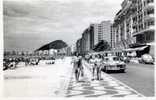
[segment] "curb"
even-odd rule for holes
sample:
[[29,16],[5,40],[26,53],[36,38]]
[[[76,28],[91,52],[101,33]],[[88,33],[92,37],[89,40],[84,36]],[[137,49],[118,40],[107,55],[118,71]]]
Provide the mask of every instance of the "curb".
[[[124,86],[125,88],[126,86],[129,90],[133,91],[138,95],[142,97],[146,97],[145,96],[134,89],[130,87],[124,83],[119,80],[118,80],[115,78],[104,72],[101,73],[104,74],[112,79],[118,83]],[[84,65],[89,66],[86,61],[84,61]],[[88,69],[90,69],[89,67]]]

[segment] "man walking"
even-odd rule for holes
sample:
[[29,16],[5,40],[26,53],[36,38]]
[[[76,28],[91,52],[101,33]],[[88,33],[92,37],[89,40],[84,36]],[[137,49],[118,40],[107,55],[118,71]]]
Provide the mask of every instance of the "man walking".
[[79,81],[79,77],[82,70],[82,59],[80,55],[79,57],[77,53],[76,56],[73,57],[72,61],[73,65],[73,69],[75,76],[76,81],[78,82]]

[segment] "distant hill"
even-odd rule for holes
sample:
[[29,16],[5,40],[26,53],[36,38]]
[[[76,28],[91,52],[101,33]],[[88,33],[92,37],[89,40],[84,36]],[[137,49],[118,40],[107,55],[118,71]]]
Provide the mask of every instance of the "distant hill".
[[38,49],[35,51],[43,50],[56,49],[60,49],[64,48],[68,46],[64,41],[60,40],[56,40],[54,41],[49,43],[42,46]]

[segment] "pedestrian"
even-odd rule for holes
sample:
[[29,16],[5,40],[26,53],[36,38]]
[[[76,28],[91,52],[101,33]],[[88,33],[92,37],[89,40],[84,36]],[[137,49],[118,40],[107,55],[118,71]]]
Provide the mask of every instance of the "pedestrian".
[[96,79],[95,78],[95,69],[96,71],[95,66],[96,68],[95,63],[95,56],[93,55],[91,55],[89,62],[91,65],[92,76],[92,80]]
[[82,61],[82,56],[79,56],[78,59],[78,67],[80,67],[80,72],[82,78],[84,75],[84,73]]
[[95,60],[95,64],[96,68],[95,66],[96,70],[96,76],[97,80],[102,80],[101,76],[102,62],[102,58],[100,54],[98,56],[97,54]]
[[70,63],[73,63],[73,70],[75,75],[75,79],[78,83],[79,79],[80,71],[80,66],[79,61],[77,53],[72,59],[72,62]]

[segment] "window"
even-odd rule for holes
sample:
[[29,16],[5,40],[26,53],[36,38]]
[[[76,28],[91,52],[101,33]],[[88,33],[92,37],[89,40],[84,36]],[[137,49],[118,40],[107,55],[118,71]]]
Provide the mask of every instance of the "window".
[[149,21],[148,24],[148,26],[154,25],[154,21]]
[[153,0],[147,0],[147,3],[151,3],[155,1]]

